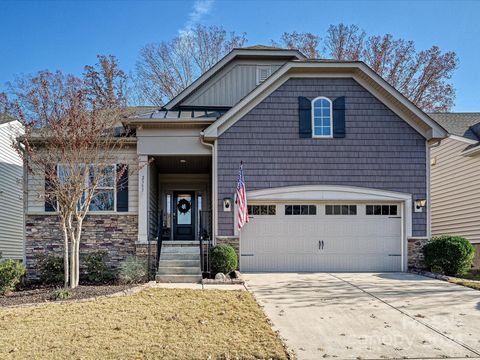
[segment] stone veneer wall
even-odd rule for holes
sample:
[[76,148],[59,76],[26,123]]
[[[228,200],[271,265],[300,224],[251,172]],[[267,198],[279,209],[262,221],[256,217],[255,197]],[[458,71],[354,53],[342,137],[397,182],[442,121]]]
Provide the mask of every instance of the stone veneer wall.
[[408,268],[424,269],[425,267],[423,251],[423,246],[427,243],[429,239],[425,238],[409,238],[408,241]]
[[[137,215],[126,215],[117,214],[113,215],[87,215],[84,221],[80,251],[81,258],[90,252],[100,250],[104,250],[108,251],[108,264],[112,270],[116,270],[124,259],[130,255],[136,255],[137,249],[138,220]],[[36,268],[37,256],[44,254],[53,254],[63,256],[63,239],[58,217],[54,215],[26,215],[26,264],[28,272],[28,278],[32,280],[38,279],[38,273]],[[139,249],[139,256],[147,256],[148,247],[147,250]]]

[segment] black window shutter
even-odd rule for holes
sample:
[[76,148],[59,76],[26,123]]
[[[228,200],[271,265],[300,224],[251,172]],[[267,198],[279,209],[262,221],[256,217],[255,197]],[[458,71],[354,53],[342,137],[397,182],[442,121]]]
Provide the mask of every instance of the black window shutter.
[[299,132],[300,138],[312,138],[312,131],[311,106],[311,102],[308,98],[304,97],[298,97],[299,109]]
[[51,196],[52,189],[53,187],[50,176],[51,172],[54,171],[56,172],[57,168],[56,166],[52,167],[53,166],[47,166],[45,169],[45,199],[44,208],[45,212],[52,212],[56,211],[56,203],[55,199]]
[[345,96],[336,98],[333,102],[333,138],[344,138],[346,133],[345,126]]
[[128,165],[121,164],[117,164],[117,173],[123,172],[119,178],[117,177],[117,186],[116,190],[117,200],[116,208],[117,212],[128,212]]

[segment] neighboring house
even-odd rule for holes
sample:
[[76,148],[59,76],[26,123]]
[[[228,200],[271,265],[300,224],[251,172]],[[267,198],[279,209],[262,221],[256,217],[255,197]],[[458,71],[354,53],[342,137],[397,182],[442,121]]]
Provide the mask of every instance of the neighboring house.
[[23,163],[21,158],[12,147],[14,138],[21,134],[23,128],[20,122],[8,116],[0,114],[0,250],[3,258],[24,260],[24,211],[23,188]]
[[[158,280],[164,281],[198,280],[199,237],[233,245],[238,250],[241,271],[406,271],[409,251],[413,257],[418,248],[409,245],[426,239],[430,234],[429,197],[429,144],[446,137],[446,131],[363,63],[309,60],[298,51],[256,46],[232,51],[181,93],[160,109],[131,117],[126,122],[136,130],[136,143],[118,157],[122,163],[127,156],[130,169],[139,169],[137,173],[129,172],[128,189],[111,189],[121,201],[105,212],[93,212],[86,218],[83,249],[108,249],[113,267],[129,254],[145,254],[148,243],[159,234],[163,241]],[[41,198],[33,194],[44,190],[44,179],[29,183],[27,225],[27,255],[29,266],[33,267],[35,254],[45,249],[61,252],[61,241],[53,213],[46,212]],[[236,227],[234,196],[240,161],[244,163],[250,222],[239,232]]]
[[450,135],[447,139],[442,140],[440,146],[431,148],[431,185],[432,235],[451,234],[460,235],[470,240],[476,249],[475,267],[480,267],[480,154],[480,113],[435,113],[429,115],[448,131]]

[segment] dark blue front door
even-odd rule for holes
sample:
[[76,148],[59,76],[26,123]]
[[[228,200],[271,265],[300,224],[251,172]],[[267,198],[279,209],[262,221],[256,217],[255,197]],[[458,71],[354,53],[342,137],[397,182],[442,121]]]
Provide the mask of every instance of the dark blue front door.
[[174,208],[173,215],[174,219],[173,224],[173,240],[195,240],[195,192],[185,191],[182,192],[174,192]]

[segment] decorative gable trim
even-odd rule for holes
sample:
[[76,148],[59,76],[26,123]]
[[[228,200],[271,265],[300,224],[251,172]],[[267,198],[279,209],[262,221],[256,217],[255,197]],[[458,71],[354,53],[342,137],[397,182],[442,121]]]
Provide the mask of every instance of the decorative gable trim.
[[307,59],[299,50],[266,50],[244,49],[240,48],[238,49],[234,49],[220,60],[212,67],[176,96],[167,103],[164,107],[168,110],[172,109],[185,99],[202,85],[225,66],[238,56],[261,57],[295,58],[299,60]]
[[388,107],[428,140],[446,138],[447,131],[407,99],[372,70],[362,62],[289,62],[284,65],[248,95],[204,131],[205,139],[214,139],[219,136],[289,79],[294,77],[337,78],[345,77],[352,78]]

